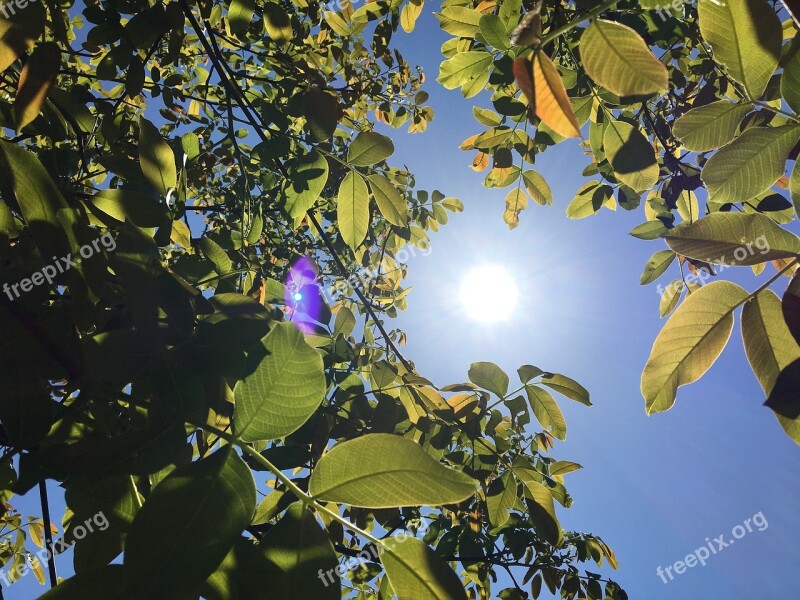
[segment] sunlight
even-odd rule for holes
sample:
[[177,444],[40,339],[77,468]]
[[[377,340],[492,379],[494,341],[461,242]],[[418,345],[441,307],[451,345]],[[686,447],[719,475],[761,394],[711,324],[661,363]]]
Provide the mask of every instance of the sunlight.
[[465,312],[471,320],[488,323],[508,320],[512,315],[518,299],[518,289],[515,281],[504,267],[497,265],[483,265],[469,270],[462,283],[460,289],[460,301]]

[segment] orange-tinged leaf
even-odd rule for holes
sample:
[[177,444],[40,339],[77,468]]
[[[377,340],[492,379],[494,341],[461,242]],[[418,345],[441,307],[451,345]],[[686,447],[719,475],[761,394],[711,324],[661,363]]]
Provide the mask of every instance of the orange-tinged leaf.
[[555,66],[546,54],[539,52],[533,58],[533,73],[534,91],[536,96],[535,111],[537,116],[549,127],[554,131],[565,137],[580,137],[580,128],[560,75]]
[[17,133],[38,116],[49,92],[56,79],[61,61],[61,52],[57,44],[52,42],[46,42],[37,47],[22,69],[14,103],[16,126]]
[[475,171],[479,172],[485,170],[489,165],[489,157],[487,153],[479,151],[475,157],[472,162],[471,168]]
[[526,97],[529,105],[529,114],[532,118],[536,104],[532,65],[530,60],[526,57],[520,57],[515,60],[513,64],[512,69],[517,85]]

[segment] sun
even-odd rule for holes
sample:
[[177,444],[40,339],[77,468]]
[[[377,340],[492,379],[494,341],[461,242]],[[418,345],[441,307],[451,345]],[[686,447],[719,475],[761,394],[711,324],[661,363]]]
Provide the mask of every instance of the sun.
[[472,320],[480,322],[498,322],[510,319],[517,303],[518,297],[518,290],[515,280],[503,266],[489,264],[479,266],[470,270],[464,278],[459,291],[460,302],[466,315]]

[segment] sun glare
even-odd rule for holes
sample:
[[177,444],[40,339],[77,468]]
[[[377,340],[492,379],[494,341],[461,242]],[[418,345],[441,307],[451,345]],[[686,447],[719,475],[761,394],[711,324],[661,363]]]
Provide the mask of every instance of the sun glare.
[[510,319],[518,299],[518,289],[516,283],[506,269],[497,265],[483,265],[469,271],[462,282],[460,290],[460,298],[461,304],[467,316],[473,320],[483,322],[496,322]]

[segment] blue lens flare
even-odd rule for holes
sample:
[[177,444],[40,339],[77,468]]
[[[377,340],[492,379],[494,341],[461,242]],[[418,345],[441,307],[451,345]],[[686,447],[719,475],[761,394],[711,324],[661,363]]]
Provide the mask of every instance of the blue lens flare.
[[293,298],[295,302],[300,302],[303,298],[303,297],[302,293],[298,292],[295,292],[292,297]]

